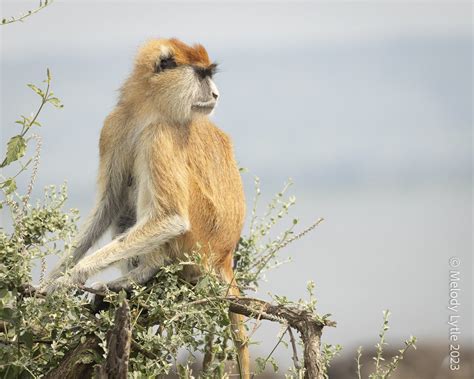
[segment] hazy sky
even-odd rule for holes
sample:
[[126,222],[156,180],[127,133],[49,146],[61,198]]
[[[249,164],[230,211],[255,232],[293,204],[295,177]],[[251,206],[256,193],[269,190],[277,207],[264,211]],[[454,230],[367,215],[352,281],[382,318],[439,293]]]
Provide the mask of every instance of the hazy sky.
[[[472,65],[471,6],[469,2],[258,3],[234,2],[205,3],[111,2],[58,1],[24,23],[2,28],[2,140],[15,133],[14,119],[33,110],[38,101],[24,84],[42,81],[47,66],[52,69],[54,90],[66,105],[62,111],[48,110],[43,117],[44,148],[37,195],[44,185],[68,180],[70,191],[69,207],[79,207],[83,216],[92,207],[97,159],[97,141],[102,121],[115,104],[118,88],[129,72],[137,47],[149,38],[175,36],[187,41],[204,43],[211,57],[221,63],[221,71],[216,79],[222,97],[213,119],[233,138],[239,163],[252,172],[244,177],[249,204],[252,196],[252,175],[260,175],[266,200],[289,177],[293,178],[297,205],[292,215],[300,218],[303,226],[321,216],[327,219],[315,232],[282,253],[294,257],[293,262],[271,273],[259,297],[270,291],[296,298],[303,295],[307,279],[316,280],[320,313],[332,313],[339,327],[325,332],[326,342],[345,344],[349,355],[357,344],[372,344],[376,338],[383,309],[389,308],[393,314],[391,341],[397,342],[413,333],[422,343],[435,342],[447,347],[448,258],[457,255],[462,261],[464,336],[472,335],[471,281],[472,273]],[[2,2],[2,18],[35,6],[36,1]],[[275,326],[264,326],[261,333],[263,355],[271,349]],[[276,356],[290,357],[283,349]]]

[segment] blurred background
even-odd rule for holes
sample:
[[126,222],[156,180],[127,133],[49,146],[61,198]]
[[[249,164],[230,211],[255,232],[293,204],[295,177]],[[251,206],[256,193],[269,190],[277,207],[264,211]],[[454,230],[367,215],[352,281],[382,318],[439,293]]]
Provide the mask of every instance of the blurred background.
[[[222,95],[213,120],[233,138],[238,164],[249,169],[244,178],[249,209],[253,195],[253,175],[261,177],[262,206],[291,178],[296,183],[290,190],[298,201],[291,214],[300,219],[300,229],[322,216],[326,219],[313,233],[284,250],[281,257],[293,256],[293,261],[271,272],[257,297],[268,298],[268,291],[294,299],[305,296],[307,280],[316,281],[319,313],[330,313],[339,326],[324,330],[323,342],[345,346],[341,356],[334,360],[330,378],[350,378],[355,376],[355,350],[362,344],[368,356],[377,339],[384,308],[392,312],[388,340],[390,349],[399,349],[411,334],[418,338],[419,351],[410,351],[398,378],[472,378],[472,81],[472,2],[387,2],[383,1],[304,3],[197,2],[175,3],[135,1],[58,1],[28,20],[1,29],[1,94],[2,150],[8,138],[17,132],[15,119],[34,110],[39,100],[25,83],[40,83],[48,66],[53,74],[53,90],[65,103],[63,111],[48,110],[42,117],[43,154],[35,196],[41,196],[44,185],[69,182],[69,207],[79,208],[83,219],[93,205],[98,154],[98,138],[102,122],[117,100],[117,90],[130,71],[137,48],[149,38],[175,36],[188,43],[201,42],[222,68],[215,79]],[[449,371],[448,309],[449,257],[460,258],[461,292],[461,373]],[[266,322],[253,337],[261,343],[253,347],[253,355],[267,356],[275,344],[279,327]],[[2,1],[2,18],[36,7],[37,1]],[[274,353],[282,369],[272,377],[281,377],[291,362],[291,351],[281,346]]]

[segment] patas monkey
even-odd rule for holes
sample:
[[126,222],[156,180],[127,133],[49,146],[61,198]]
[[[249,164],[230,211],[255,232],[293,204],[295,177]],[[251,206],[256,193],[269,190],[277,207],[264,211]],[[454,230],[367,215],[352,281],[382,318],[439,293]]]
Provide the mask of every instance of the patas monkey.
[[[245,203],[240,174],[234,158],[231,142],[224,133],[209,121],[208,116],[215,107],[219,93],[212,79],[217,65],[211,63],[204,47],[200,45],[189,46],[176,39],[150,41],[142,47],[136,58],[133,72],[121,88],[118,104],[105,121],[100,138],[100,158],[97,203],[72,256],[62,261],[52,273],[49,290],[55,286],[67,284],[82,284],[91,276],[112,265],[120,263],[124,276],[106,284],[112,290],[129,287],[132,282],[145,283],[156,274],[160,266],[180,259],[184,253],[193,251],[198,243],[207,264],[212,266],[230,286],[233,294],[239,294],[233,282],[232,256],[243,226]],[[231,313],[232,324],[238,351],[240,368],[245,378],[249,378],[249,360],[244,327],[240,316]],[[116,238],[87,257],[83,256],[110,226]],[[61,275],[69,263],[69,275]],[[189,278],[197,274],[190,269]]]

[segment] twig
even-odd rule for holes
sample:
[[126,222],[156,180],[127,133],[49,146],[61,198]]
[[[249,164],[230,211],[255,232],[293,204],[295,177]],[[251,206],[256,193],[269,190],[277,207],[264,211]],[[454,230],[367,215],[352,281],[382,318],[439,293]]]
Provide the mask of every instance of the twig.
[[271,351],[267,356],[264,361],[263,365],[265,368],[266,364],[273,354],[276,349],[280,344],[282,342],[283,338],[285,335],[288,329],[288,327],[281,335],[278,341]]
[[321,217],[311,225],[305,229],[301,232],[285,241],[274,248],[266,257],[263,262],[260,260],[255,263],[252,268],[260,265],[260,267],[255,274],[255,278],[260,274],[267,264],[275,255],[279,251],[283,249],[291,243],[301,238],[308,233],[317,227],[321,223],[325,220]]
[[296,371],[301,369],[301,366],[299,362],[298,356],[295,339],[293,334],[292,329],[289,325],[287,329],[289,334],[292,347],[293,353],[292,357]]
[[131,349],[134,350],[138,351],[141,354],[149,359],[154,360],[158,359],[156,358],[158,357],[154,354],[142,348],[141,347],[136,341],[132,339],[131,344]]
[[36,140],[36,146],[33,161],[33,166],[32,171],[28,185],[27,192],[23,199],[23,203],[25,208],[28,206],[29,202],[37,175],[38,169],[39,169],[41,150],[42,144],[42,140],[41,136],[35,133],[31,135],[31,139],[32,138]]
[[357,371],[356,371],[358,379],[361,379],[361,363],[360,363],[362,355],[362,346],[359,346],[359,348],[357,350],[356,365],[357,363]]
[[244,343],[248,343],[253,335],[260,326],[261,324],[261,311],[255,320],[255,325],[253,326],[251,331],[249,332],[247,337],[246,338],[246,342]]
[[375,345],[377,353],[377,354],[375,358],[375,366],[376,373],[379,373],[381,362],[383,359],[383,351],[385,343],[385,334],[389,327],[388,326],[388,321],[390,314],[391,313],[387,310],[386,309],[383,313],[383,324],[381,330],[379,334],[380,339],[376,346]]
[[5,25],[10,24],[16,22],[22,22],[28,17],[36,13],[45,8],[49,5],[53,3],[54,0],[45,0],[43,4],[43,1],[40,1],[40,4],[38,8],[31,10],[30,10],[23,14],[18,17],[10,17],[9,19],[3,18],[1,22],[1,25]]
[[321,223],[325,220],[321,217],[317,220],[311,225],[293,237],[289,239],[282,244],[278,247],[278,251],[284,248],[289,244],[301,238],[308,233],[314,229]]

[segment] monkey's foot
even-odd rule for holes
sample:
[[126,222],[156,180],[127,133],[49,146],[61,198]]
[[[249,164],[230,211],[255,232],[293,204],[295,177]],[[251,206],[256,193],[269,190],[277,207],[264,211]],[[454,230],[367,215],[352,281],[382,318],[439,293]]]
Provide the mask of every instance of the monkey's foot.
[[125,280],[118,279],[118,280],[113,281],[108,284],[110,289],[115,292],[120,292],[122,289],[126,291],[130,291],[132,287],[132,283],[129,281],[125,279]]
[[95,282],[90,285],[90,288],[104,293],[110,291],[115,292],[119,292],[123,289],[128,290],[130,287],[130,285],[126,280],[118,279],[113,281],[107,282]]
[[107,283],[106,283],[99,281],[91,284],[89,287],[90,288],[96,291],[105,293],[110,290],[108,286]]
[[109,291],[114,292],[120,292],[120,290],[125,288],[114,281],[105,283],[100,281],[98,282],[93,282],[88,288],[94,290],[94,293],[90,292],[87,297],[93,306],[96,311],[102,310],[104,305],[103,303],[104,297]]
[[94,290],[94,292],[88,292],[86,297],[89,301],[95,305],[102,303],[104,297],[107,292],[109,292],[109,289],[106,283],[99,281],[97,282],[93,282],[90,286],[86,286],[90,289]]

